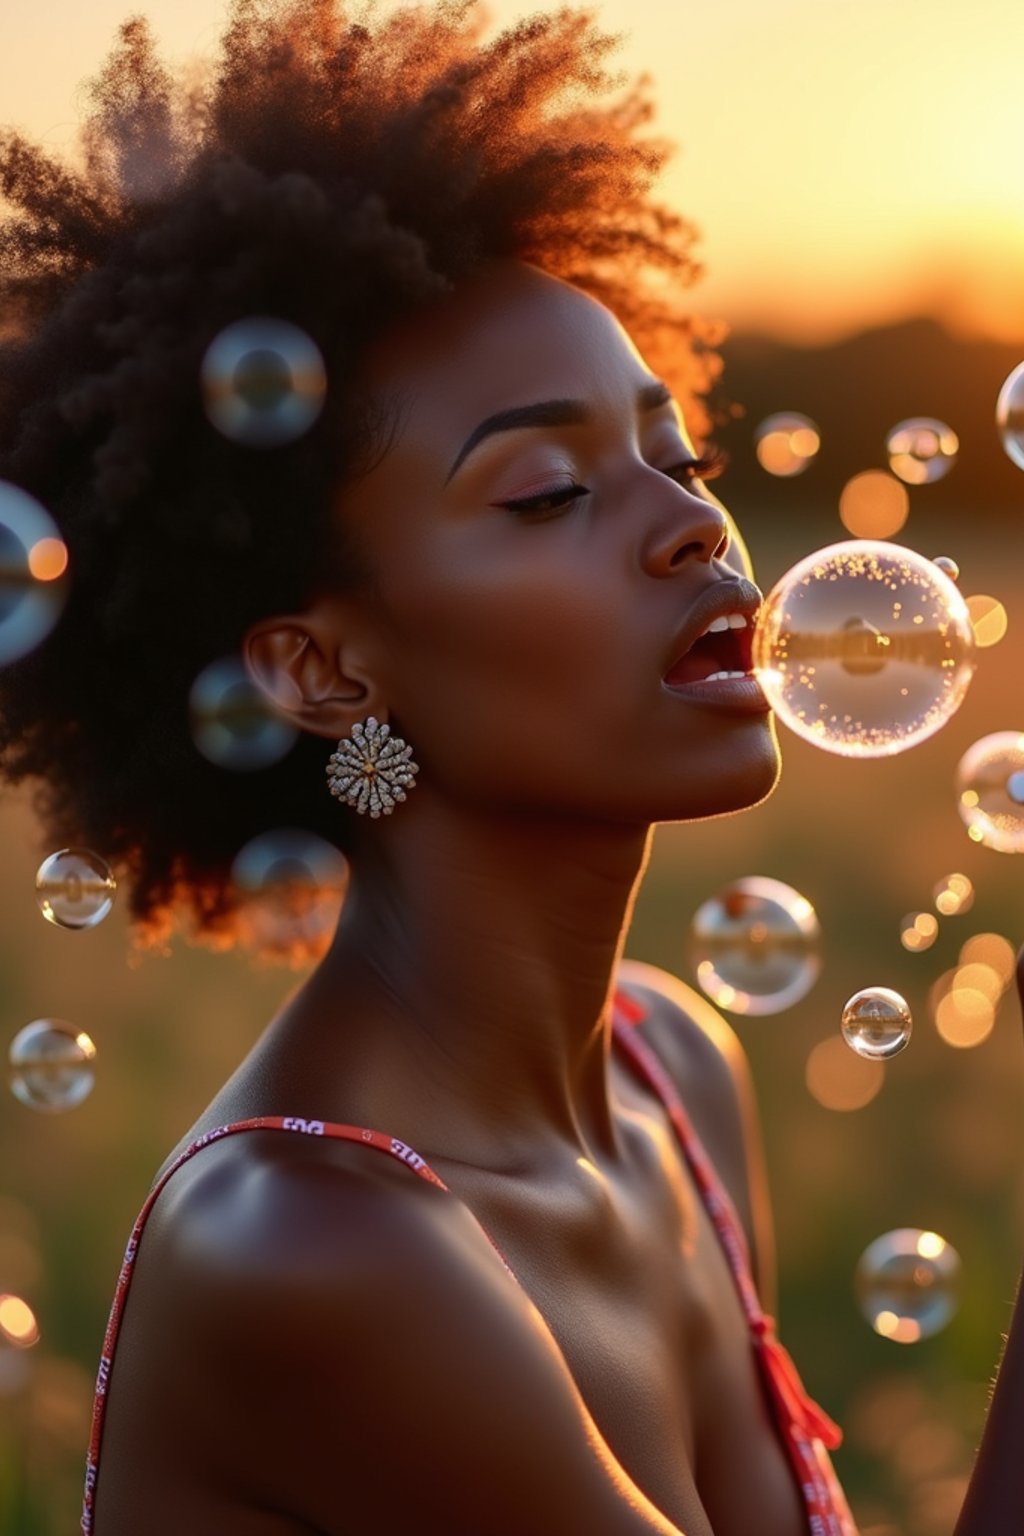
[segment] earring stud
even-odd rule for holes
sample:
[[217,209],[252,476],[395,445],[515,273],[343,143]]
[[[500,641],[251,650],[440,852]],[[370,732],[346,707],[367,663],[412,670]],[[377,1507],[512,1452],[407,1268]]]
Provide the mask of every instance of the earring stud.
[[327,765],[328,791],[361,814],[368,814],[373,818],[393,814],[396,803],[407,799],[407,791],[414,787],[418,765],[412,759],[412,748],[400,737],[393,734],[388,723],[381,724],[371,715],[364,723],[354,723],[350,736],[340,740]]

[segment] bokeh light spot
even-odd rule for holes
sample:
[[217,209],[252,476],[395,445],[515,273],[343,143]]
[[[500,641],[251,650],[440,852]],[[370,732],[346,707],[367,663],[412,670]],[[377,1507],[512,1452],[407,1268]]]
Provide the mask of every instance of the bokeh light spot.
[[974,635],[975,644],[980,648],[987,648],[996,645],[1005,637],[1008,627],[1008,616],[1005,607],[1001,601],[987,594],[975,594],[966,599],[967,606]]
[[842,1040],[834,1035],[813,1046],[805,1066],[805,1081],[810,1094],[825,1108],[840,1112],[848,1112],[863,1108],[875,1098],[884,1083],[885,1071],[884,1062],[852,1055]]
[[755,450],[759,463],[769,473],[778,477],[792,477],[806,470],[820,449],[820,435],[814,422],[800,413],[783,412],[771,415],[763,420],[755,432]]
[[839,510],[841,520],[850,533],[859,538],[887,538],[901,530],[909,514],[909,496],[903,484],[884,470],[865,470],[855,475],[847,482],[840,495]]

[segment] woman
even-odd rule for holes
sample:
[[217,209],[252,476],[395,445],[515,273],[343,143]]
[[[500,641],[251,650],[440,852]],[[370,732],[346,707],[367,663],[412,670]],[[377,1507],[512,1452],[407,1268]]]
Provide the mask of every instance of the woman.
[[[282,824],[318,831],[346,850],[352,881],[331,947],[167,1162],[130,1244],[101,1367],[83,1527],[100,1535],[287,1536],[409,1531],[466,1536],[778,1536],[854,1530],[825,1452],[839,1434],[802,1389],[771,1328],[771,1229],[750,1086],[737,1041],[712,1011],[667,974],[620,959],[653,823],[726,813],[762,800],[778,771],[769,713],[750,669],[750,627],[759,597],[681,421],[712,369],[681,316],[643,280],[649,264],[689,278],[688,229],[646,195],[665,150],[633,138],[650,109],[636,92],[602,112],[580,101],[608,81],[597,62],[610,44],[580,11],[535,17],[483,47],[468,3],[348,24],[330,1],[275,7],[237,1],[214,80],[177,95],[133,22],[94,89],[86,173],[74,178],[16,139],[7,143],[5,191],[24,214],[7,232],[22,327],[5,356],[4,474],[50,507],[68,544],[75,583],[54,636],[1,677],[5,773],[38,780],[48,841],[95,845],[130,871],[140,932],[189,911],[201,935],[222,941],[239,919],[230,863],[249,837]],[[303,327],[327,359],[328,403],[310,431],[272,452],[221,438],[204,417],[196,378],[206,349],[227,324],[266,313]],[[207,763],[189,739],[185,701],[198,670],[232,649],[301,738],[293,752],[263,773],[232,773]],[[1024,1500],[1009,1433],[1022,1411],[1018,1338],[1012,1342],[962,1533],[1018,1531]]]

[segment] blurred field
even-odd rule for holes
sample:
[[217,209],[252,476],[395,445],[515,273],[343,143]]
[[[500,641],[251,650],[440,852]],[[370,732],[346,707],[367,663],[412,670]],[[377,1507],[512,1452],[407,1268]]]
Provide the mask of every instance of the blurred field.
[[[881,1536],[948,1536],[983,1417],[988,1383],[1009,1315],[1024,1235],[1024,1052],[1017,1004],[1004,1000],[992,1035],[976,1049],[955,1050],[941,1040],[929,1020],[927,990],[971,934],[989,930],[1024,938],[1024,870],[1015,859],[971,844],[955,811],[953,767],[970,742],[993,730],[1024,727],[1024,569],[1015,519],[1000,533],[968,504],[935,514],[926,487],[912,493],[912,516],[900,539],[927,554],[949,553],[961,562],[963,591],[994,593],[1010,611],[1010,631],[1001,645],[984,652],[966,705],[942,734],[899,759],[853,763],[820,753],[785,733],[782,786],[766,805],[742,816],[661,830],[635,915],[628,952],[691,978],[685,948],[690,917],[701,901],[735,876],[771,874],[803,891],[818,910],[824,932],[823,973],[808,998],[784,1015],[736,1023],[759,1084],[780,1245],[782,1334],[813,1392],[848,1431],[837,1463],[864,1531]],[[248,1047],[296,978],[279,970],[254,971],[245,959],[186,949],[130,967],[121,911],[93,932],[63,932],[41,921],[31,885],[42,850],[22,807],[0,809],[3,864],[0,993],[7,1036],[40,1015],[67,1019],[92,1034],[100,1051],[97,1086],[83,1107],[65,1116],[38,1116],[6,1095],[0,1106],[0,1290],[23,1295],[38,1314],[43,1340],[30,1354],[0,1356],[0,1531],[15,1536],[69,1536],[76,1526],[92,1378],[123,1243],[156,1166]],[[958,1249],[964,1262],[963,1304],[948,1329],[933,1339],[908,1348],[874,1336],[856,1309],[850,1282],[858,1256],[874,1237],[900,1225],[935,1229]],[[804,1085],[805,1060],[815,1043],[835,1034],[845,998],[871,983],[902,990],[915,1011],[911,1047],[887,1065],[882,1092],[862,1110],[843,1114],[821,1108]],[[786,518],[744,495],[731,497],[765,586],[808,550],[845,536],[827,488]],[[943,920],[935,947],[915,956],[901,948],[898,923],[905,913],[930,906],[934,883],[956,869],[978,888],[972,912]]]

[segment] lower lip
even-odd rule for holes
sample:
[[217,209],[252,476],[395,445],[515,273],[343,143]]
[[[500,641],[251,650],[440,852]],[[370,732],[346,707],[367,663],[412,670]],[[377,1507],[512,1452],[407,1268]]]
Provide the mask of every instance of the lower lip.
[[751,674],[744,677],[711,681],[696,681],[685,684],[662,683],[666,689],[687,702],[701,707],[721,710],[730,713],[758,715],[770,712],[771,706],[755,676]]

